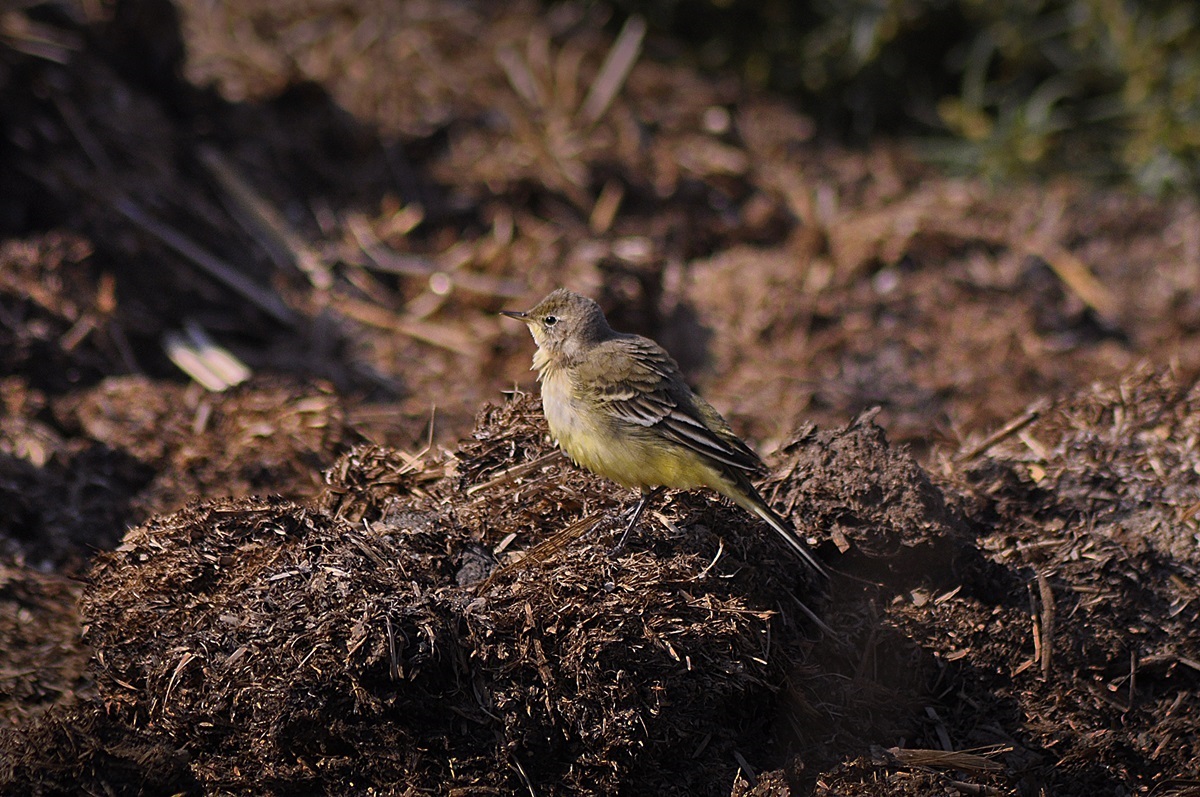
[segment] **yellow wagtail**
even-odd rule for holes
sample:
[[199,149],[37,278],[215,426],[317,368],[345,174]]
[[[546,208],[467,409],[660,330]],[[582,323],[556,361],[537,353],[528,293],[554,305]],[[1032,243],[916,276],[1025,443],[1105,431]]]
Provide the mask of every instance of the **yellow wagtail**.
[[596,302],[564,289],[557,289],[527,312],[502,311],[503,315],[525,321],[538,347],[532,362],[541,386],[544,413],[551,433],[559,446],[575,463],[624,486],[640,488],[641,497],[617,545],[619,549],[653,497],[663,488],[710,488],[766,521],[806,563],[823,576],[829,575],[794,529],[763,500],[750,480],[766,471],[764,463],[735,433],[716,410],[687,386],[674,359],[660,346],[649,338],[613,331]]

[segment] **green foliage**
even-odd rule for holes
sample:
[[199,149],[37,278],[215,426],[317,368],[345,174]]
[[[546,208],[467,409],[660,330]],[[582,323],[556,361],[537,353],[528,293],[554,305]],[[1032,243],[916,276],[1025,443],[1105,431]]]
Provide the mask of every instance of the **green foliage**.
[[1190,190],[1200,185],[1200,3],[1188,0],[762,0],[622,0],[620,8],[645,14],[652,26],[692,43],[696,60],[704,66],[737,70],[750,82],[793,94],[826,130],[860,138],[871,134],[920,131],[930,135],[929,154],[959,167],[1000,177],[1066,170],[1109,179],[1129,179],[1145,191]]

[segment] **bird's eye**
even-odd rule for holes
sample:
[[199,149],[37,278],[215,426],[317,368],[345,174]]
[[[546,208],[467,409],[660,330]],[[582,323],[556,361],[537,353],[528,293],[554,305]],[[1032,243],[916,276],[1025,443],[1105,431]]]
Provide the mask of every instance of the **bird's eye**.
[[557,317],[553,315],[548,315],[543,320],[544,325],[548,327],[555,325],[558,321]]

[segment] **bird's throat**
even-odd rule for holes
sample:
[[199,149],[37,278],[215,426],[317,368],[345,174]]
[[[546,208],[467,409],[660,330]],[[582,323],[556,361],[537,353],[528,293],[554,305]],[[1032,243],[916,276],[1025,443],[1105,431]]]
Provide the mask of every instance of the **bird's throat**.
[[549,376],[557,369],[557,365],[548,353],[546,349],[542,347],[538,347],[535,351],[533,358],[533,369],[537,371],[539,381],[544,383]]

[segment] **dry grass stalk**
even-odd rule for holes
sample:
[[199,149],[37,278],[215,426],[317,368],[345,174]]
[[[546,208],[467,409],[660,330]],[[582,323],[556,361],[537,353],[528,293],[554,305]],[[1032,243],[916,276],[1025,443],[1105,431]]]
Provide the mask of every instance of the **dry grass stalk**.
[[626,22],[606,57],[598,75],[592,84],[580,110],[580,115],[585,125],[592,125],[599,121],[620,91],[640,54],[646,28],[645,20],[640,16],[632,14]]
[[504,470],[484,483],[473,485],[466,490],[466,495],[470,496],[516,480],[536,471],[548,464],[563,459],[561,451],[556,450],[531,461],[513,466]]
[[985,437],[980,442],[968,449],[957,454],[954,459],[958,463],[970,462],[988,451],[1002,441],[1022,431],[1029,425],[1038,419],[1049,406],[1048,402],[1039,402]]
[[1012,745],[992,745],[960,751],[953,751],[922,749],[889,748],[887,752],[904,765],[950,770],[958,770],[975,773],[991,773],[1000,772],[1005,769],[1004,765],[993,758],[1013,751]]
[[82,35],[62,28],[33,21],[26,14],[16,10],[8,10],[0,14],[0,41],[18,52],[62,65],[69,64],[75,53],[83,49],[84,43]]
[[163,345],[169,359],[198,383],[211,392],[221,392],[246,381],[252,375],[252,371],[229,351],[216,344],[196,322],[189,320],[185,322],[185,335],[170,331],[164,336]]
[[336,297],[331,304],[344,315],[366,325],[397,333],[421,342],[465,356],[474,356],[478,351],[478,342],[457,326],[442,325],[413,318],[408,318],[368,302],[347,297]]
[[255,189],[218,150],[211,146],[201,146],[198,151],[199,158],[232,202],[231,214],[249,234],[256,238],[264,250],[281,266],[301,270],[317,290],[329,290],[333,281],[330,269],[287,223],[282,214]]
[[386,247],[375,234],[366,219],[356,214],[349,214],[345,220],[345,225],[357,244],[361,257],[356,257],[354,253],[345,253],[342,258],[349,263],[367,270],[428,280],[430,291],[443,297],[456,290],[487,297],[512,299],[524,296],[529,292],[524,284],[516,280],[463,270],[463,267],[477,259],[471,250],[452,247],[451,252],[463,252],[465,256],[450,255],[449,262],[440,263],[427,256],[396,252]]
[[268,290],[246,277],[233,266],[217,257],[175,229],[151,217],[133,201],[125,197],[118,197],[113,203],[114,208],[136,226],[191,262],[208,274],[280,322],[289,326],[294,325],[298,320],[297,314],[274,292]]
[[1089,307],[1096,311],[1103,318],[1111,322],[1115,318],[1118,304],[1112,293],[1095,275],[1082,259],[1060,246],[1034,247],[1027,249],[1028,254],[1037,257],[1046,263],[1065,285]]

